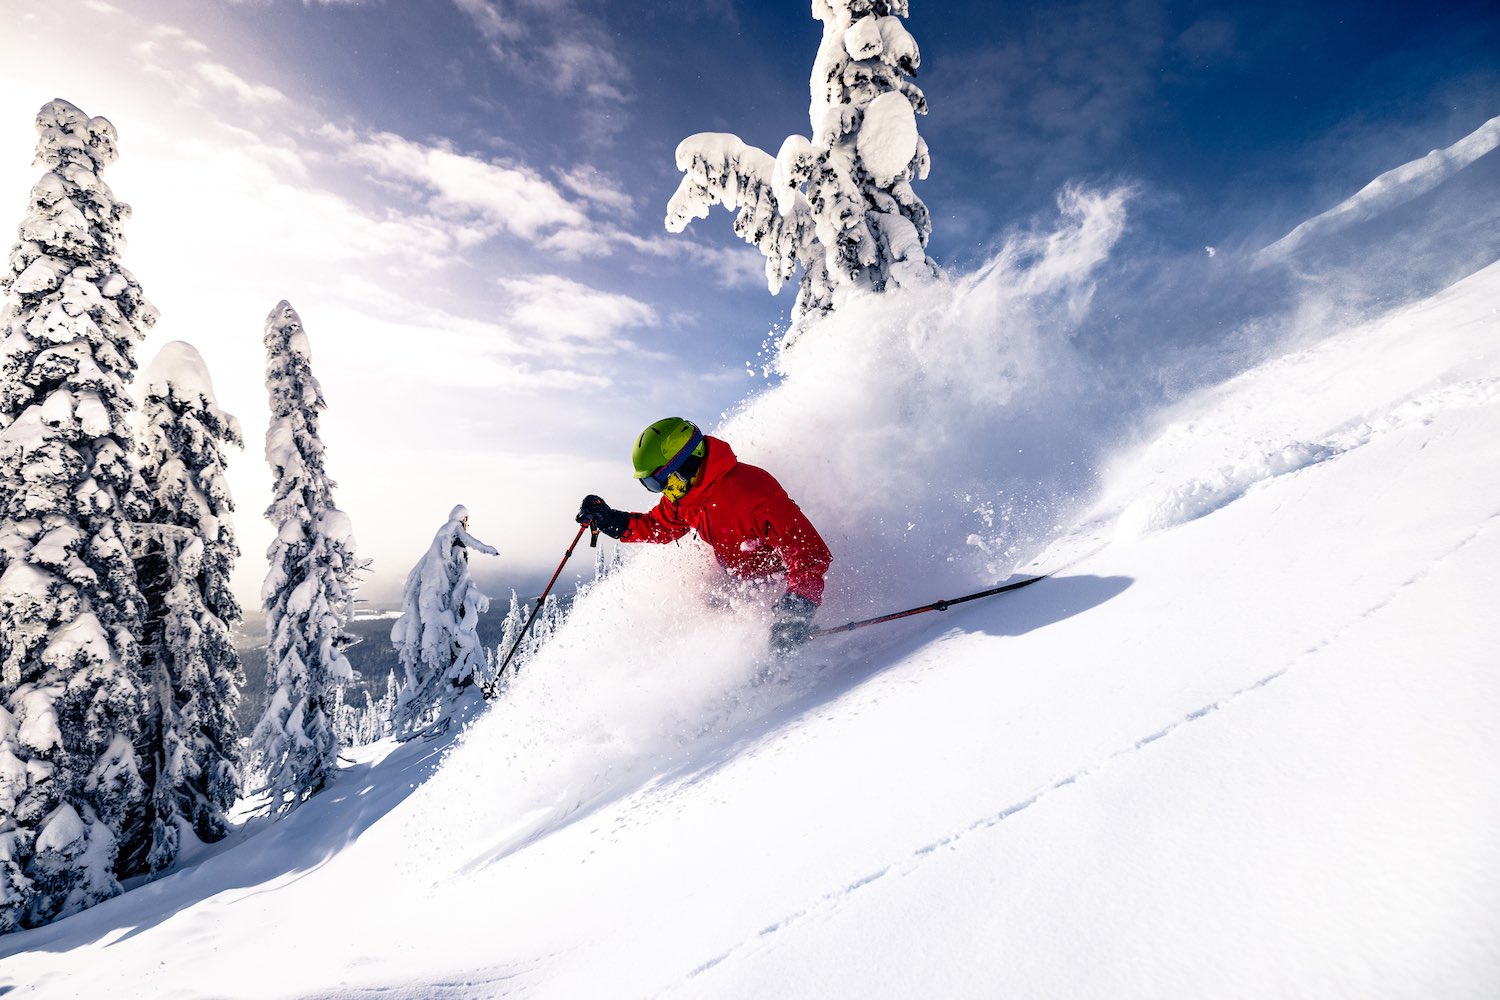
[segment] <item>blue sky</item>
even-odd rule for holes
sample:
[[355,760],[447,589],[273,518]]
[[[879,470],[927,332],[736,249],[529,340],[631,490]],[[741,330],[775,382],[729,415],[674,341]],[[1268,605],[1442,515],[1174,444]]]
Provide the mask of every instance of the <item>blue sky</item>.
[[[31,117],[44,101],[61,96],[117,124],[122,157],[105,178],[135,210],[126,261],[164,316],[140,360],[171,338],[192,341],[213,370],[222,405],[241,417],[251,446],[233,465],[244,545],[240,589],[253,594],[264,544],[260,324],[281,297],[303,314],[330,406],[325,426],[332,471],[366,553],[377,558],[376,597],[403,574],[455,502],[471,507],[476,535],[500,546],[511,569],[535,574],[562,549],[578,494],[592,488],[623,504],[642,500],[624,469],[630,438],[644,422],[674,412],[710,423],[759,385],[764,341],[792,300],[766,293],[759,255],[738,243],[722,210],[675,236],[661,222],[678,177],[672,150],[694,131],[730,131],[774,153],[788,133],[807,133],[808,75],[820,34],[805,2],[715,0],[609,4],[570,0],[390,0],[359,3],[7,0],[0,49],[0,202],[18,215],[33,179]],[[916,188],[935,217],[930,254],[955,272],[983,263],[1008,232],[1047,215],[1064,184],[1134,185],[1132,252],[1158,269],[1205,252],[1250,253],[1353,194],[1378,174],[1464,137],[1500,111],[1500,15],[1490,3],[1020,3],[913,1],[908,27],[922,48],[932,175]]]

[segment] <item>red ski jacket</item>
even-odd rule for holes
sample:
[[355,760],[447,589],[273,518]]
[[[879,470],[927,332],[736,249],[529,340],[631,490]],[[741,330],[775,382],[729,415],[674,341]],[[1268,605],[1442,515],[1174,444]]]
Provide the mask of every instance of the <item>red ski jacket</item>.
[[739,462],[727,441],[705,435],[708,446],[696,484],[676,503],[663,497],[649,513],[633,513],[621,541],[664,543],[674,541],[693,529],[710,546],[721,565],[734,577],[758,579],[786,572],[787,589],[821,605],[825,574],[831,562],[831,553],[814,526],[773,476],[761,468]]

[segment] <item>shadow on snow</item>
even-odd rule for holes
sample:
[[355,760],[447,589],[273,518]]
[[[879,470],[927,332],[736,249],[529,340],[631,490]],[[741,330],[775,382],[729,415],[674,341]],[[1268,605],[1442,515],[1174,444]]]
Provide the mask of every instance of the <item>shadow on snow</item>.
[[381,760],[345,766],[325,790],[285,817],[275,821],[262,817],[251,819],[222,842],[210,846],[191,864],[90,908],[47,925],[0,938],[0,959],[28,951],[66,951],[109,938],[109,945],[134,937],[204,900],[235,890],[275,891],[281,885],[267,885],[287,876],[301,877],[320,868],[416,790],[438,768],[451,736],[439,742],[402,744]]

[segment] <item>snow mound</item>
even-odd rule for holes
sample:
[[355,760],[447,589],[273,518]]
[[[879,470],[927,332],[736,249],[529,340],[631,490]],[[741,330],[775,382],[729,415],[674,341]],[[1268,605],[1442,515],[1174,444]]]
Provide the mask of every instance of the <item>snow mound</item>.
[[863,164],[880,186],[888,186],[909,167],[917,155],[919,136],[914,112],[908,97],[897,91],[890,91],[873,99],[864,110],[864,121],[857,138],[856,147]]
[[200,394],[209,407],[218,408],[213,392],[211,375],[200,354],[192,345],[182,341],[170,341],[162,347],[145,370],[142,381],[148,392],[153,391],[164,398],[171,398],[173,386],[187,393]]
[[1255,262],[1256,266],[1264,266],[1288,258],[1304,243],[1320,235],[1337,231],[1366,220],[1426,193],[1466,167],[1500,147],[1500,115],[1490,119],[1473,132],[1444,149],[1430,151],[1426,156],[1388,171],[1373,180],[1358,192],[1335,207],[1302,223],[1281,239],[1258,252]]
[[[1119,465],[1113,475],[1122,480],[1111,493],[1132,498],[1118,512],[1117,539],[1165,529],[1213,513],[1272,480],[1345,456],[1378,440],[1426,425],[1449,411],[1484,407],[1500,396],[1500,381],[1488,374],[1457,378],[1451,357],[1485,320],[1481,315],[1414,338],[1414,319],[1425,311],[1445,309],[1486,278],[1483,273],[1468,279],[1415,310],[1400,311],[1377,322],[1334,335],[1314,348],[1295,352],[1237,377],[1209,393],[1217,406],[1209,418],[1196,413],[1186,420],[1168,413],[1158,438],[1144,451]],[[1193,466],[1209,467],[1173,484],[1152,470]],[[1326,359],[1332,354],[1355,359],[1334,378],[1329,375]],[[1278,398],[1275,408],[1265,407],[1266,398]],[[1126,463],[1136,466],[1133,474],[1120,471]]]

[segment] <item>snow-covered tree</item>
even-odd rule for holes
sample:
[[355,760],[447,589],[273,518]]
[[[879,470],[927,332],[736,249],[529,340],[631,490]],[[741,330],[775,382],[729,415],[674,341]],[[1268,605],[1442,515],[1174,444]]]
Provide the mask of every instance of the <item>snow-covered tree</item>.
[[394,732],[394,715],[396,703],[399,697],[400,681],[395,671],[388,672],[387,685],[385,695],[375,703],[375,715],[380,724],[376,728],[372,739],[378,739]]
[[391,720],[398,695],[399,685],[394,670],[388,673],[386,693],[378,699],[365,692],[365,704],[363,708],[345,707],[344,731],[340,735],[341,745],[348,747],[365,745],[379,740],[391,732]]
[[489,659],[490,674],[495,675],[491,683],[492,689],[503,693],[513,678],[518,675],[556,633],[564,618],[562,605],[556,594],[550,594],[543,603],[528,611],[528,602],[522,601],[513,589],[507,614],[502,622],[501,639]]
[[347,698],[351,687],[337,687],[335,691],[335,701],[333,718],[336,733],[340,746],[345,748],[362,746],[375,741],[383,735],[385,721],[389,716],[389,709],[371,697],[368,691],[362,691],[364,706],[360,707],[348,703]]
[[535,609],[535,617],[530,630],[525,633],[520,646],[508,669],[509,674],[513,676],[519,673],[530,661],[534,659],[553,637],[566,617],[561,602],[556,594],[549,594],[539,607]]
[[144,523],[136,526],[137,573],[147,612],[140,648],[151,701],[140,741],[143,776],[150,790],[143,819],[121,846],[120,871],[126,875],[161,871],[173,863],[186,837],[212,843],[228,833],[226,812],[239,791],[239,727],[234,716],[244,675],[230,635],[242,614],[229,586],[237,550],[232,523],[233,502],[225,477],[225,447],[243,447],[238,421],[218,407],[208,372],[197,350],[183,341],[164,345],[145,373],[138,463],[151,506]]
[[[488,682],[493,691],[503,691],[509,676],[513,676],[519,665],[518,660],[522,652],[517,643],[527,618],[527,610],[513,588],[506,614],[502,620],[500,641],[487,658]],[[504,662],[515,646],[515,654],[508,665]],[[507,678],[499,677],[502,666],[506,670]]]
[[624,564],[624,552],[625,546],[621,544],[612,544],[594,548],[594,581],[586,584],[580,583],[577,597],[581,597],[583,592],[589,587],[596,584],[620,569]]
[[127,385],[135,369],[134,348],[157,317],[135,280],[119,263],[128,206],[118,202],[98,173],[116,158],[116,131],[105,118],[91,118],[67,101],[53,100],[37,113],[37,163],[47,171],[35,185],[0,287],[5,299],[0,314],[0,932],[47,922],[119,893],[114,867],[124,824],[139,813],[145,793],[135,746],[145,702],[138,643],[143,607],[130,554],[130,522],[142,513],[141,483],[133,468]]
[[472,581],[467,563],[470,551],[496,555],[497,550],[468,534],[468,509],[457,505],[405,582],[402,613],[392,628],[391,639],[403,665],[404,677],[393,717],[398,731],[408,731],[451,717],[463,717],[483,704],[481,690],[487,661],[477,631],[478,616],[488,610],[489,600]]
[[323,788],[337,765],[338,744],[330,718],[334,688],[354,678],[343,651],[357,640],[346,631],[352,611],[354,578],[367,564],[355,556],[351,522],[333,503],[334,482],[327,476],[318,422],[325,405],[319,383],[312,374],[310,345],[299,316],[285,300],[272,309],[265,326],[271,417],[265,450],[275,483],[273,501],[265,514],[278,534],[268,550],[269,570],[261,594],[268,629],[267,684],[269,703],[251,738],[254,751],[260,755],[274,809],[291,808]]
[[917,131],[915,115],[927,113],[925,96],[913,82],[920,60],[918,47],[900,20],[908,14],[907,0],[813,0],[813,16],[823,22],[823,37],[811,77],[811,137],[789,136],[775,157],[726,133],[701,133],[685,139],[676,150],[676,164],[685,174],[667,208],[666,227],[677,233],[717,203],[737,212],[733,230],[764,253],[769,290],[776,292],[800,264],[804,270],[786,342],[798,337],[808,322],[834,309],[844,289],[882,290],[919,283],[936,274],[936,265],[925,253],[932,226],[928,210],[912,189],[912,180],[925,178],[929,168],[928,148]]

